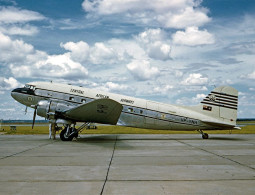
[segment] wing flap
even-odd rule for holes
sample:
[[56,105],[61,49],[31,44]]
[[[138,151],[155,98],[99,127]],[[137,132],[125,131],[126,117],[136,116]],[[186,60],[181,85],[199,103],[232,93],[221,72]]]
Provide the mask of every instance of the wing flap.
[[123,107],[121,104],[111,99],[99,99],[88,103],[71,109],[64,112],[64,115],[69,118],[77,121],[101,123],[104,124],[110,124],[115,125],[117,122],[122,111]]

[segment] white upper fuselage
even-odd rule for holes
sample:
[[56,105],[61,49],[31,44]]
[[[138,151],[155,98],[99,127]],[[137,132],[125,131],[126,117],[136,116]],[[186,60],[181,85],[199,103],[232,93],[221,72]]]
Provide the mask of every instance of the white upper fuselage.
[[121,125],[141,128],[158,129],[187,130],[210,129],[218,129],[215,127],[202,122],[202,120],[212,120],[212,117],[199,112],[197,107],[186,107],[160,103],[133,97],[110,93],[71,85],[48,82],[31,82],[26,85],[32,86],[35,95],[30,94],[16,95],[15,99],[21,103],[30,106],[36,105],[40,100],[51,100],[65,102],[74,106],[75,106],[90,102],[96,99],[107,98],[114,100],[124,106],[117,124]]

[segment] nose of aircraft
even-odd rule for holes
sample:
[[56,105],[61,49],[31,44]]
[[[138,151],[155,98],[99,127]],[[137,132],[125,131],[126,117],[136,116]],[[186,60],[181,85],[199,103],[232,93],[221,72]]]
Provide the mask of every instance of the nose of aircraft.
[[17,88],[11,91],[11,95],[16,101],[17,99],[18,93],[22,92],[21,91],[20,88]]

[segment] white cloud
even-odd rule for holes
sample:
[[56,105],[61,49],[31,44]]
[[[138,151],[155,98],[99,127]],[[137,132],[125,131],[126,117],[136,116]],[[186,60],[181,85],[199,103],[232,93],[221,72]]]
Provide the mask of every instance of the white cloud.
[[11,38],[5,35],[0,32],[0,51],[1,49],[0,56],[0,61],[13,63],[14,62],[18,62],[22,61],[26,59],[28,55],[35,53],[35,51],[32,45],[25,43],[21,40],[11,40]]
[[192,97],[192,101],[195,103],[199,103],[200,102],[206,97],[206,94],[198,94],[194,97]]
[[0,7],[0,23],[23,23],[33,21],[37,21],[45,19],[46,18],[42,15],[40,13],[28,10],[24,10],[13,7]]
[[170,44],[167,44],[168,41],[166,39],[166,33],[160,29],[149,29],[145,31],[136,36],[136,39],[144,49],[147,53],[149,57],[160,60],[166,60],[171,59],[170,55],[171,49]]
[[81,64],[70,59],[70,55],[66,54],[61,54],[63,55],[49,55],[46,60],[41,60],[35,63],[31,66],[32,65],[25,65],[17,66],[11,65],[10,67],[12,71],[13,74],[18,77],[32,77],[51,78],[61,78],[76,79],[80,77],[84,77],[85,78],[88,74],[88,72],[86,68],[81,65]]
[[207,30],[200,31],[198,28],[199,27],[192,26],[194,27],[189,27],[185,29],[185,32],[181,31],[177,31],[172,37],[173,39],[173,43],[183,45],[193,46],[200,45],[213,44],[215,41],[214,36],[211,34],[207,32]]
[[171,0],[173,1],[157,0],[152,1],[150,0],[128,0],[124,1],[108,0],[98,0],[92,1],[88,0],[84,0],[82,4],[83,9],[87,12],[94,13],[100,15],[105,15],[120,14],[133,18],[133,21],[139,21],[148,24],[157,22],[159,24],[163,27],[172,28],[184,28],[192,25],[196,26],[200,26],[210,21],[210,18],[206,15],[207,11],[205,8],[199,7],[202,1],[198,0]]
[[203,77],[201,74],[197,73],[192,73],[194,74],[189,74],[189,77],[182,81],[181,84],[186,85],[203,85],[207,83],[208,82],[208,78],[207,77]]
[[175,75],[178,79],[178,77],[182,77],[183,76],[183,72],[178,70],[175,71]]
[[160,86],[154,87],[154,90],[153,88],[154,93],[166,94],[174,88],[172,85],[166,85],[164,86]]
[[94,64],[109,64],[114,63],[117,59],[117,53],[115,52],[113,48],[105,46],[105,44],[101,42],[99,43],[95,43],[94,47],[91,48],[90,55],[90,61]]
[[3,77],[0,77],[0,88],[1,92],[3,90],[8,90],[16,88],[22,85],[14,78],[12,77],[7,78]]
[[129,90],[129,87],[127,85],[110,82],[108,82],[103,86],[108,90],[106,91],[115,92],[120,92],[125,90]]
[[204,9],[205,10],[196,9],[196,10],[192,7],[185,7],[182,9],[178,10],[178,12],[176,13],[172,13],[170,12],[157,16],[158,20],[164,27],[171,28],[184,28],[190,26],[201,26],[209,22],[211,20],[210,19],[206,14],[206,10]]
[[33,77],[47,78],[51,77],[66,78],[77,78],[77,76],[85,77],[88,73],[87,69],[79,63],[72,60],[69,53],[61,55],[49,55],[43,51],[35,50],[33,46],[24,42],[23,40],[13,40],[9,37],[0,33],[0,51],[1,49],[0,58],[0,62],[7,65],[15,76],[20,78]]
[[251,79],[255,79],[255,71],[253,71],[253,72],[247,75],[247,78]]
[[23,35],[30,36],[34,35],[38,32],[38,28],[34,26],[27,24],[28,22],[37,21],[43,20],[46,19],[44,16],[37,12],[31,11],[29,10],[19,9],[15,7],[1,7],[0,5],[0,32],[10,35]]
[[149,61],[143,60],[133,60],[132,62],[127,65],[127,67],[130,72],[134,77],[135,79],[140,80],[149,80],[154,78],[158,76],[159,76],[160,72],[157,67],[151,67]]
[[76,43],[74,42],[68,42],[64,44],[62,43],[59,45],[63,48],[70,51],[69,53],[72,59],[75,61],[82,63],[88,62],[92,64],[110,64],[116,62],[118,59],[118,53],[115,51],[116,50],[108,45],[107,47],[104,42],[98,42],[93,45],[95,46],[89,46],[86,42],[82,41],[80,41]]
[[89,55],[89,51],[90,47],[89,46],[86,42],[82,41],[80,41],[76,43],[72,42],[68,42],[64,44],[62,43],[61,42],[60,46],[65,49],[71,51],[71,53],[70,54],[72,59],[79,62],[83,62],[86,61]]
[[0,26],[0,32],[1,32],[8,35],[22,35],[31,36],[36,34],[37,32],[38,34],[38,29],[37,27],[26,24],[26,25],[21,26],[13,25],[4,25]]

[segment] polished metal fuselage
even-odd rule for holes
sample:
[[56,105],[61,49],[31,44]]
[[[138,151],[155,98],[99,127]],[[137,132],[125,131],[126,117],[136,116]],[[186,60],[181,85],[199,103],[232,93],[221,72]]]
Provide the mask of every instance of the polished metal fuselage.
[[[13,98],[19,102],[27,106],[32,107],[42,100],[46,100],[50,102],[57,102],[63,105],[63,108],[60,105],[59,109],[73,108],[82,104],[85,104],[100,98],[108,98],[119,102],[123,107],[122,111],[117,124],[132,127],[151,129],[174,130],[201,130],[205,129],[209,130],[213,129],[217,129],[220,127],[213,126],[203,123],[201,119],[211,119],[211,117],[199,112],[199,107],[187,107],[161,103],[127,96],[105,92],[69,85],[46,82],[34,82],[32,83],[28,83],[29,86],[33,86],[33,92],[28,93],[15,90],[12,93]],[[94,122],[92,121],[74,121],[77,122]]]

